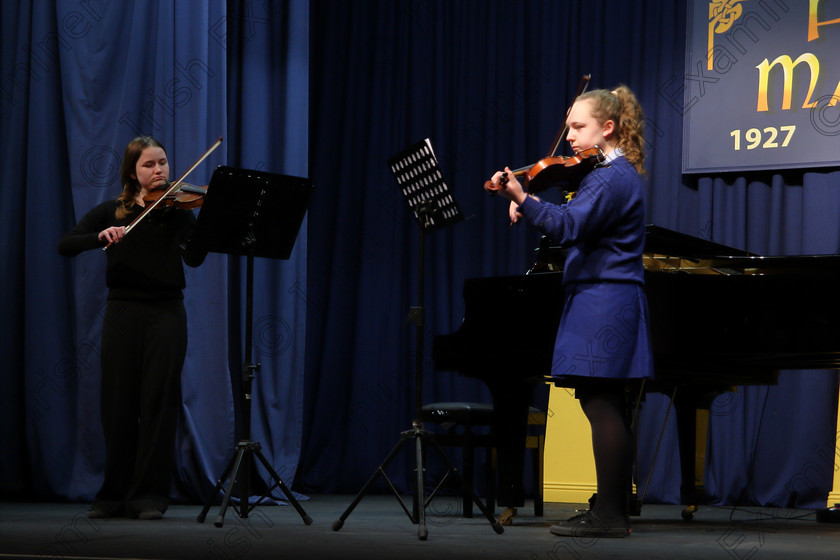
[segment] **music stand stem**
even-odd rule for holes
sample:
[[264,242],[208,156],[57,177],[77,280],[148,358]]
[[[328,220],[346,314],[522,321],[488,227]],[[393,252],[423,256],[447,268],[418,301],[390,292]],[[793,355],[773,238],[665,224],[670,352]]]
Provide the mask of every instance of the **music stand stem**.
[[250,474],[255,456],[266,469],[274,483],[268,490],[268,495],[274,487],[279,487],[307,525],[311,524],[313,520],[305,511],[262,453],[260,443],[251,440],[251,415],[252,389],[254,374],[261,366],[252,362],[253,312],[253,278],[254,258],[252,253],[246,257],[246,314],[244,361],[242,371],[242,383],[241,406],[243,417],[242,439],[236,444],[234,454],[216,485],[214,490],[197,519],[199,523],[203,523],[214,499],[221,490],[228,477],[230,481],[224,496],[217,519],[214,523],[216,527],[222,527],[234,486],[238,484],[240,499],[239,513],[241,518],[247,518],[249,513],[260,502],[250,505],[251,487]]
[[419,267],[417,276],[418,280],[417,293],[417,305],[411,309],[409,317],[416,328],[415,333],[415,411],[413,424],[422,429],[422,406],[424,363],[423,357],[425,316],[424,299],[424,280],[425,242],[426,232],[421,230],[418,237],[418,257]]

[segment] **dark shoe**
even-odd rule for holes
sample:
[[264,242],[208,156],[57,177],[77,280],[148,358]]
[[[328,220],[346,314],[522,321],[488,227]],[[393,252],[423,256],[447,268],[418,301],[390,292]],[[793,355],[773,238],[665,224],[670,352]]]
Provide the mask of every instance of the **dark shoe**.
[[104,509],[97,507],[91,507],[86,516],[90,519],[102,519],[111,518],[112,514]]
[[578,513],[568,519],[567,519],[565,523],[571,522],[575,522],[589,515],[590,515],[590,510],[586,509],[588,510],[576,510]]
[[503,526],[509,526],[513,524],[513,519],[517,513],[517,508],[507,507],[500,515],[498,519],[499,524]]
[[138,519],[143,520],[157,520],[162,519],[163,515],[161,511],[153,509],[142,510],[138,515]]
[[588,538],[622,538],[631,535],[631,529],[628,522],[613,525],[609,525],[598,518],[589,511],[587,511],[550,527],[550,532],[555,535],[560,536],[564,536]]
[[[593,514],[591,509],[586,509],[582,510],[576,510],[578,513],[568,519],[567,519],[565,523],[572,522],[577,522]],[[628,515],[624,515],[624,526],[630,531],[630,519]],[[613,523],[613,525],[618,525],[618,523]]]

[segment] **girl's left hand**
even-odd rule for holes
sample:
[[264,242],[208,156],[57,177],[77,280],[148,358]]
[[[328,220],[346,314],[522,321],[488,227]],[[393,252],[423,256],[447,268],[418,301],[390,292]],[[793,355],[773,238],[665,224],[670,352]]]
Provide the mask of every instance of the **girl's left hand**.
[[495,173],[490,180],[492,184],[497,185],[504,175],[507,174],[507,183],[497,191],[499,195],[512,201],[518,205],[524,201],[526,194],[521,184],[517,179],[509,167],[505,167],[504,172],[500,171]]

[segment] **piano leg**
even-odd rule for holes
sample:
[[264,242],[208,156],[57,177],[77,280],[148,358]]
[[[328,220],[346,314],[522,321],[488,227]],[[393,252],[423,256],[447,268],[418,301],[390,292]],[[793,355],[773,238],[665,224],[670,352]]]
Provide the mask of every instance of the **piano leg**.
[[502,508],[517,508],[525,505],[525,489],[523,481],[525,474],[525,446],[528,433],[528,412],[534,388],[532,383],[498,384],[490,385],[490,392],[493,398],[493,431],[497,455],[497,471],[496,500]]
[[681,502],[685,505],[696,505],[699,500],[697,495],[695,462],[697,441],[696,436],[696,418],[697,402],[695,396],[688,391],[682,391],[677,393],[674,404],[677,424],[681,478],[680,494]]
[[[682,517],[689,520],[692,516],[696,505],[705,501],[705,491],[702,486],[698,487],[697,482],[702,480],[702,476],[698,477],[698,469],[704,468],[698,461],[698,457],[705,458],[705,449],[708,430],[708,411],[714,398],[729,388],[708,386],[692,390],[684,389],[676,393],[674,404],[677,421],[677,426],[681,471],[681,481],[680,494],[682,503],[688,506]],[[701,419],[702,424],[697,421]]]
[[[686,507],[682,513],[683,519],[687,521],[693,519],[697,503],[704,501],[705,493],[696,486],[698,429],[697,415],[698,410],[708,408],[710,403],[714,396],[720,393],[719,389],[693,392],[684,388],[680,389],[675,386],[672,391],[668,410],[663,421],[662,427],[644,487],[647,488],[650,480],[669,418],[672,410],[676,416],[681,475],[680,500]],[[639,510],[644,502],[644,493],[641,498],[636,499]],[[708,430],[708,415],[705,415],[704,435]],[[702,437],[704,446],[707,438]]]
[[504,385],[500,383],[490,386],[494,407],[493,431],[497,452],[497,490],[496,494],[498,505],[505,508],[516,508],[524,505],[524,471],[528,415],[531,396],[534,388],[533,384],[521,383]]

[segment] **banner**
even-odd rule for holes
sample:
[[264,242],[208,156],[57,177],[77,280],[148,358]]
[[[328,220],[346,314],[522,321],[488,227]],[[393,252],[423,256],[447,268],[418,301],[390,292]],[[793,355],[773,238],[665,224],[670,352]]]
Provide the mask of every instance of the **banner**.
[[688,173],[840,166],[840,0],[693,0],[689,6],[687,38],[686,73],[681,89],[671,81],[663,93],[676,108],[679,97],[683,104],[677,108],[683,112],[683,172]]

